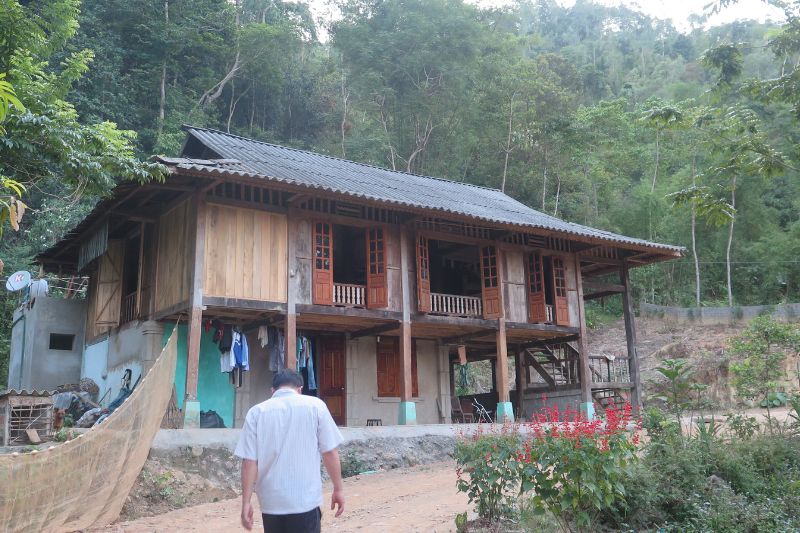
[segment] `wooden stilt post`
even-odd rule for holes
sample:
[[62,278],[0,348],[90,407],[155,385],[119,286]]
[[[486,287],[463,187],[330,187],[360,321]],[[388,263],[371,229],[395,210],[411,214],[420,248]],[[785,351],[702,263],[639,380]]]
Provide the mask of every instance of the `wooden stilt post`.
[[501,317],[498,321],[498,327],[496,335],[497,354],[495,370],[496,389],[498,393],[498,401],[496,413],[496,422],[504,422],[508,421],[513,422],[514,418],[513,409],[510,399],[508,380],[508,363],[506,333],[506,325],[505,318]]
[[631,403],[634,410],[640,412],[642,405],[638,357],[636,349],[636,334],[629,271],[627,260],[624,260],[620,272],[620,282],[624,286],[623,299],[623,307],[626,335],[627,351],[629,364],[630,380],[633,384]]
[[524,357],[524,349],[517,345],[515,352],[515,370],[517,402],[517,418],[521,418],[525,416],[524,409],[524,390],[527,384],[525,381],[523,361]]
[[400,338],[399,347],[401,359],[401,394],[398,418],[398,423],[402,425],[416,424],[416,408],[411,396],[413,391],[411,362],[412,355],[411,320],[409,270],[409,264],[410,260],[408,230],[402,227],[400,235],[401,290],[402,318],[400,326]]
[[[284,324],[285,356],[286,369],[296,369],[297,364],[296,325],[297,286],[301,281],[299,276],[297,266],[296,237],[292,231],[288,231],[287,256],[287,310],[286,319]],[[290,220],[290,224],[294,221]]]
[[184,428],[199,427],[200,407],[198,393],[199,363],[202,323],[205,238],[206,214],[206,204],[204,196],[199,190],[194,196],[194,202],[196,219],[195,224],[196,230],[193,251],[193,265],[191,277],[192,281],[191,287],[187,347],[187,368],[184,405]]
[[581,411],[588,420],[594,418],[594,405],[592,393],[592,384],[588,349],[586,337],[587,331],[583,293],[583,286],[580,261],[578,255],[574,255],[574,269],[575,273],[578,304],[579,326],[580,331],[579,334],[578,347],[580,360],[579,369],[579,375],[581,390]]

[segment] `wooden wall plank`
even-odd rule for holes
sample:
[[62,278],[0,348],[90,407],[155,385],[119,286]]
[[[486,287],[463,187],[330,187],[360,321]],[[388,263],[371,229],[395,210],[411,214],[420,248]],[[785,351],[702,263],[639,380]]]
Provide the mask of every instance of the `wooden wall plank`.
[[204,293],[209,296],[278,302],[286,302],[287,284],[287,251],[288,227],[285,215],[269,212],[209,203],[207,210],[206,263]]
[[194,220],[194,208],[191,200],[186,200],[165,214],[160,218],[157,249],[158,255],[156,279],[157,285],[155,308],[156,312],[164,310],[182,302],[189,300],[190,278],[190,256],[193,249],[190,245],[195,232],[194,224],[188,223]]

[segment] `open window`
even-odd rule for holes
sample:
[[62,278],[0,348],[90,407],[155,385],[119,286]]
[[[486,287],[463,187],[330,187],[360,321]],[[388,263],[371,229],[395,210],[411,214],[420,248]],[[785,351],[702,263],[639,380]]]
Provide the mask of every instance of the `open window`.
[[557,256],[543,257],[538,251],[527,254],[526,264],[528,315],[530,323],[552,323],[565,326],[570,325],[567,291],[566,268],[563,258]]
[[[417,267],[418,311],[451,316],[478,317],[485,314],[480,248],[476,245],[436,240],[420,235],[417,239]],[[496,273],[496,256],[495,254],[494,273],[493,287],[498,288]]]
[[388,289],[385,233],[383,228],[364,228],[333,224],[319,221],[313,224],[313,303],[323,305],[334,305],[352,307],[385,308],[388,304]]

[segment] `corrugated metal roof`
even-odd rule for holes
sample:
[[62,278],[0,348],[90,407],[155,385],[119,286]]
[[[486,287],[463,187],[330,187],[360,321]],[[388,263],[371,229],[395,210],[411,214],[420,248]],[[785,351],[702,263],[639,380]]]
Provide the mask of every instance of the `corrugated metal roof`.
[[8,396],[21,396],[44,397],[51,397],[54,393],[54,391],[38,390],[35,389],[31,390],[24,389],[20,390],[12,389],[7,389],[0,392],[0,398]]
[[233,176],[258,177],[272,181],[311,188],[394,205],[435,210],[490,222],[557,231],[565,234],[594,238],[615,243],[649,247],[674,253],[683,252],[683,248],[629,237],[565,221],[532,209],[498,190],[449,180],[394,171],[311,152],[270,144],[209,129],[185,126],[186,131],[206,147],[220,156],[221,160],[181,158],[161,158],[163,162],[184,170],[201,171],[211,170]]

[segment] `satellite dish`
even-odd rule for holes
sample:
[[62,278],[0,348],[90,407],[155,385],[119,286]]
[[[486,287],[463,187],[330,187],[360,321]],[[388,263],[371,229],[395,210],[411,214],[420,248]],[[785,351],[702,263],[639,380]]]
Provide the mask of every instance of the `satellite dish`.
[[7,290],[13,292],[18,291],[25,288],[29,286],[31,282],[31,274],[27,271],[18,271],[8,277],[6,284]]

